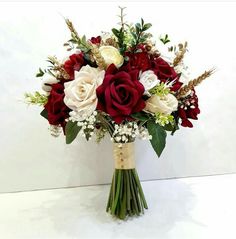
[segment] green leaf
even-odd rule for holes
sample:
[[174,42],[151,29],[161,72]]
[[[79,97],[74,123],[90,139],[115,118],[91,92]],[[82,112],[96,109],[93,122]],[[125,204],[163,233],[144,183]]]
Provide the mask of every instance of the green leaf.
[[87,43],[86,38],[86,36],[84,34],[81,40],[83,43]]
[[165,147],[166,143],[166,137],[167,135],[165,130],[158,124],[157,124],[153,121],[148,121],[147,124],[147,128],[149,133],[152,137],[152,139],[150,141],[153,148],[158,156],[159,158],[162,152]]
[[75,139],[79,132],[81,128],[81,126],[80,128],[77,124],[77,122],[68,121],[65,128],[66,140],[66,144],[68,144],[72,143],[74,139]]
[[113,27],[112,31],[114,35],[118,38],[119,38],[119,30],[118,30],[114,28]]
[[135,24],[136,30],[138,29],[139,31],[141,28],[141,27],[140,23],[137,23]]
[[146,121],[149,120],[150,117],[148,117],[150,116],[143,112],[139,112],[131,114],[131,117],[138,120],[142,121]]
[[167,131],[173,131],[175,129],[175,125],[174,125],[170,123],[168,124],[167,124],[164,126],[162,127]]
[[150,27],[151,29],[152,24],[150,23],[148,23],[144,25],[142,30],[145,31],[149,29]]
[[42,77],[44,74],[43,70],[40,68],[39,67],[39,71],[36,75],[36,77]]
[[46,119],[48,119],[48,113],[46,109],[42,109],[44,110],[39,114]]
[[170,40],[167,33],[166,35],[165,33],[165,36],[160,38],[160,42],[161,40],[163,44],[166,44],[170,42]]
[[144,21],[142,17],[141,19],[141,25],[143,26],[144,25]]

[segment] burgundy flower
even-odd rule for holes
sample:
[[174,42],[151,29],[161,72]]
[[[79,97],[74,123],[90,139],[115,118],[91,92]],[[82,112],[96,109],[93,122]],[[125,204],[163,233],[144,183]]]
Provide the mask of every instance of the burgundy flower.
[[172,85],[171,90],[175,92],[179,90],[183,83],[179,82],[179,75],[175,72],[174,68],[169,65],[165,60],[160,57],[156,57],[158,58],[153,58],[151,61],[152,67],[151,67],[152,69],[155,73],[160,81],[164,82],[168,81],[169,82],[174,82]]
[[85,61],[84,58],[83,53],[78,53],[80,54],[74,54],[69,57],[69,61],[68,59],[64,64],[64,67],[65,71],[69,74],[70,78],[70,80],[73,80],[74,78],[74,71],[79,71],[81,67],[85,65]]
[[70,110],[64,103],[64,86],[62,83],[58,83],[56,84],[52,84],[52,88],[49,95],[47,104],[44,106],[48,114],[48,120],[51,125],[61,125],[63,128],[65,125],[65,119],[69,117],[69,114]]
[[182,121],[181,125],[184,127],[188,127],[192,128],[193,126],[193,125],[189,119],[193,119],[196,120],[198,119],[197,115],[201,112],[200,111],[198,104],[198,98],[195,92],[195,90],[193,90],[189,96],[183,99],[178,110],[178,115],[181,119]]
[[144,88],[142,84],[138,81],[138,77],[139,71],[135,70],[128,73],[124,71],[117,72],[119,71],[117,69],[112,63],[107,70],[103,83],[97,89],[98,102],[97,109],[105,112],[109,114],[113,118],[116,123],[120,123],[127,118],[128,120],[133,119],[129,116],[133,113],[141,111],[145,107],[145,103],[142,97],[144,92]]
[[101,42],[101,36],[96,36],[98,37],[92,37],[90,40],[91,43],[94,44],[100,44]]
[[151,66],[151,64],[148,53],[146,52],[140,52],[136,53],[127,53],[125,54],[129,59],[127,64],[121,68],[123,70],[128,72],[132,70],[140,70],[144,71],[148,70]]

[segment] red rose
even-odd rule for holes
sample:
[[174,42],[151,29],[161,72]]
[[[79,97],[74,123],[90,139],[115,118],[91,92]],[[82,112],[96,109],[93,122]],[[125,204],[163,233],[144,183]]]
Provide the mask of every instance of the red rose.
[[153,58],[151,62],[152,62],[152,69],[155,73],[160,81],[165,82],[168,80],[169,82],[174,81],[173,86],[172,84],[171,90],[175,92],[179,90],[183,83],[179,82],[179,75],[175,72],[174,68],[170,66],[167,62],[160,57],[157,58]]
[[44,106],[48,114],[48,120],[51,125],[61,125],[63,128],[65,125],[65,119],[69,117],[69,113],[70,109],[64,104],[64,86],[62,83],[52,84],[52,88],[49,95],[47,104]]
[[92,44],[96,44],[96,45],[101,43],[101,36],[96,36],[98,37],[92,37],[90,40],[90,41]]
[[79,71],[82,66],[85,65],[85,59],[84,61],[83,53],[78,53],[80,54],[74,54],[69,57],[69,61],[68,59],[64,64],[64,67],[65,71],[69,74],[70,78],[70,80],[73,80],[74,78],[74,71]]
[[195,90],[193,90],[189,96],[182,100],[182,101],[178,110],[178,114],[182,121],[181,125],[184,127],[188,127],[192,128],[193,126],[189,119],[193,119],[196,120],[198,119],[197,115],[201,112],[200,111],[198,104],[198,98],[195,92]]
[[148,70],[151,66],[151,64],[148,53],[146,52],[139,52],[137,53],[127,53],[125,54],[129,59],[127,64],[123,67],[121,69],[128,72],[135,69],[144,71]]
[[103,83],[97,89],[98,102],[97,109],[105,112],[109,114],[113,118],[116,123],[120,123],[126,119],[131,119],[130,114],[141,111],[145,107],[145,103],[142,97],[144,92],[144,88],[142,84],[138,81],[138,77],[139,71],[135,70],[128,73],[123,71],[118,72],[115,66],[112,63],[107,70]]

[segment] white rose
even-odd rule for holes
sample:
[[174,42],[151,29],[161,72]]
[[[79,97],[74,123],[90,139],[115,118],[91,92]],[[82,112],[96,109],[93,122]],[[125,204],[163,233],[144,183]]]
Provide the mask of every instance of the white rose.
[[172,112],[177,110],[178,105],[178,101],[174,95],[170,94],[169,93],[168,95],[161,97],[157,95],[154,95],[149,98],[146,102],[146,105],[145,110],[150,111],[148,112],[156,113],[158,112],[167,115],[171,114]]
[[45,94],[49,95],[52,88],[52,86],[50,85],[58,83],[60,81],[55,78],[46,78],[48,79],[44,79],[42,83],[42,89],[47,93]]
[[118,49],[112,46],[101,46],[99,49],[100,52],[102,57],[103,57],[106,64],[108,66],[113,63],[118,69],[123,64],[124,60],[123,56],[120,53]]
[[64,101],[67,106],[74,111],[72,115],[76,115],[77,121],[81,121],[85,119],[89,116],[95,111],[97,104],[97,100],[96,91],[97,87],[101,84],[104,78],[105,71],[100,69],[91,67],[88,65],[82,67],[79,72],[75,71],[75,80],[65,83],[65,96]]
[[160,83],[160,82],[157,77],[152,70],[146,70],[148,71],[144,71],[140,76],[140,77],[139,81],[141,82],[145,89],[145,94],[148,94],[149,95],[148,91],[154,87],[158,84]]

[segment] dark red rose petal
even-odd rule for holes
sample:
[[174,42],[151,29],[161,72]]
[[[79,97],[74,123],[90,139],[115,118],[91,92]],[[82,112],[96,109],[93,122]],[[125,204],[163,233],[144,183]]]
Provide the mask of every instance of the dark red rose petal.
[[59,82],[61,83],[53,84],[49,95],[47,104],[44,106],[48,114],[48,120],[51,125],[61,125],[63,128],[65,125],[65,118],[66,120],[69,116],[69,112],[71,111],[64,103],[64,95],[65,97],[64,91],[64,87],[63,83]]
[[138,71],[128,73],[124,71],[117,72],[117,68],[112,65],[110,65],[106,71],[105,78],[101,86],[98,87],[96,93],[97,93],[98,101],[97,109],[101,110],[109,114],[113,119],[116,123],[120,123],[124,120],[131,120],[133,119],[129,116],[133,113],[138,111],[137,110],[141,111],[145,107],[145,103],[142,97],[144,92],[144,88],[142,84],[138,80]]

